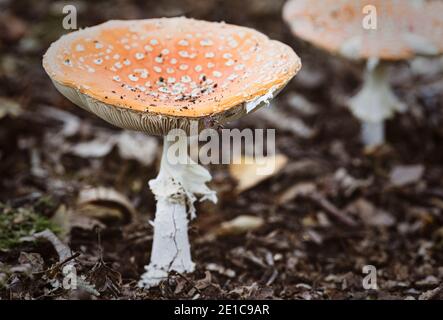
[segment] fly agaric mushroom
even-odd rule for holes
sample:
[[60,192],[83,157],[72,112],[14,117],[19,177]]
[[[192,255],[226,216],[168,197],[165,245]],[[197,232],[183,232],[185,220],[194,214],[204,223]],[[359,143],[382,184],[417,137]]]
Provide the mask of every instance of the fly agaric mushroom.
[[[246,114],[268,102],[297,73],[301,66],[300,60],[291,48],[252,29],[221,23],[207,22],[184,18],[163,18],[156,19],[125,21],[113,21],[65,35],[51,45],[43,59],[43,65],[58,90],[74,103],[116,126],[165,137],[159,175],[148,183],[157,200],[153,245],[150,262],[140,282],[141,287],[154,286],[167,277],[169,271],[192,272],[195,268],[191,259],[189,239],[187,233],[188,213],[192,219],[195,214],[194,203],[196,196],[216,202],[216,195],[204,184],[212,178],[207,170],[193,161],[173,165],[168,158],[168,150],[173,144],[169,130],[182,129],[189,134],[192,121],[196,122],[199,129],[204,128],[209,119],[221,124]],[[184,144],[187,151],[187,141],[180,138],[177,144]]]
[[348,102],[351,111],[362,123],[362,139],[365,145],[373,146],[384,143],[384,121],[392,117],[396,111],[401,112],[406,111],[406,106],[395,96],[390,85],[386,67],[390,62],[410,59],[417,55],[435,55],[443,53],[443,15],[443,2],[431,0],[409,0],[405,1],[389,0],[289,0],[285,5],[283,11],[284,20],[288,23],[295,35],[331,53],[338,54],[350,59],[367,61],[363,87],[359,93]]

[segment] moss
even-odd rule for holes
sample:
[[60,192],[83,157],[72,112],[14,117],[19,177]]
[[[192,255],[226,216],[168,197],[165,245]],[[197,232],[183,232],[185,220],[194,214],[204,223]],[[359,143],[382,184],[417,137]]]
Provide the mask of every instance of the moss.
[[57,208],[58,204],[52,197],[48,196],[41,196],[33,205],[33,210],[38,213],[44,215],[49,215],[54,212]]
[[59,233],[59,228],[46,217],[34,211],[34,208],[20,208],[16,209],[0,203],[0,250],[5,250],[13,248],[17,246],[21,243],[20,239],[32,235],[33,233],[42,231],[46,229],[49,229],[56,233]]

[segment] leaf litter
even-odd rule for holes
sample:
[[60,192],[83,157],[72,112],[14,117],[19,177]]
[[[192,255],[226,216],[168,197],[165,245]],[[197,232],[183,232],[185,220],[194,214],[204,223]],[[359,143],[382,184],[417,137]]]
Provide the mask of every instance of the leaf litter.
[[[301,50],[304,68],[275,101],[273,107],[261,110],[232,124],[238,128],[277,128],[276,143],[278,153],[287,159],[284,166],[263,179],[247,174],[248,187],[240,192],[235,189],[239,182],[226,166],[211,166],[220,198],[218,205],[199,204],[199,218],[191,226],[190,236],[197,269],[193,274],[173,275],[158,288],[147,291],[140,291],[135,284],[149,258],[152,230],[147,221],[154,218],[155,202],[147,187],[147,181],[155,177],[155,161],[158,157],[158,139],[119,131],[75,108],[58,94],[44,74],[39,63],[44,50],[62,31],[59,23],[54,23],[50,1],[39,1],[39,10],[30,10],[35,2],[7,3],[8,13],[1,33],[0,75],[2,79],[0,115],[0,202],[19,216],[18,223],[7,223],[7,228],[21,226],[14,238],[14,246],[0,249],[0,297],[18,299],[211,299],[442,299],[441,282],[443,278],[443,238],[441,228],[443,221],[443,155],[441,147],[443,122],[441,85],[442,72],[432,66],[432,76],[420,75],[421,63],[415,63],[412,77],[407,65],[396,66],[394,81],[398,91],[410,107],[410,111],[388,122],[387,129],[390,145],[364,153],[358,139],[359,124],[344,107],[344,102],[360,83],[351,66],[300,43],[289,34],[281,21],[279,8],[265,13],[231,0],[222,3],[185,1],[166,8],[147,3],[119,2],[85,17],[84,25],[116,18],[139,18],[134,13],[149,10],[155,16],[172,16],[192,11],[192,16],[219,21],[220,5],[226,21],[254,27]],[[81,213],[77,201],[81,190],[90,186],[115,190],[126,198],[137,211],[130,221],[121,224],[118,219],[105,222]],[[19,241],[48,228],[73,252],[73,258],[83,289],[75,291],[63,289],[62,265],[54,246],[48,241]],[[379,290],[368,292],[361,285],[362,267],[368,264],[377,265]],[[227,230],[242,230],[211,238],[204,237],[230,220],[237,222]],[[123,204],[105,203],[104,210],[123,217],[128,210]],[[247,223],[238,228],[238,217],[252,217],[261,223]],[[36,24],[35,32],[23,33],[21,25]],[[54,199],[54,205],[37,203],[48,195]],[[91,201],[95,206],[102,207],[102,201]],[[101,235],[101,244],[97,244],[97,229]],[[0,237],[5,234],[3,224]]]

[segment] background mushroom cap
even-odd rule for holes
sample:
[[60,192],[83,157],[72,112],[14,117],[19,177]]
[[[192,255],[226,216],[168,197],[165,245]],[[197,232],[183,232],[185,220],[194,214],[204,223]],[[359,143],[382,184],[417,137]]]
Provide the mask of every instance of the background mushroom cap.
[[[321,48],[333,53],[341,54],[347,57],[358,59],[378,58],[382,60],[401,60],[408,59],[418,54],[438,54],[443,52],[443,2],[438,0],[290,0],[285,5],[283,11],[284,20],[288,23],[295,35]],[[363,19],[366,14],[362,9],[369,4],[377,8],[378,26],[376,30],[363,28]]]
[[96,114],[109,122],[120,127],[144,131],[153,134],[163,135],[173,128],[188,129],[190,120],[212,117],[222,122],[246,113],[245,104],[280,89],[297,73],[301,66],[300,60],[291,48],[252,29],[222,23],[201,21],[184,18],[163,18],[142,20],[111,21],[65,35],[51,45],[43,58],[43,66],[60,92],[78,105]]

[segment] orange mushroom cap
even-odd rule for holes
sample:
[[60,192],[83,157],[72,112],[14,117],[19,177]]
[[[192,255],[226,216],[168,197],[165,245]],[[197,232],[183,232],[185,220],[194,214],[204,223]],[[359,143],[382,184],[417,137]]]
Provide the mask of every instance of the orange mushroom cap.
[[[284,20],[288,23],[295,35],[329,52],[346,55],[358,59],[378,58],[382,60],[402,60],[411,58],[418,54],[437,54],[443,52],[443,1],[437,0],[289,0],[285,5],[283,11]],[[363,24],[364,18],[369,13],[362,10],[369,5],[375,7],[377,11],[377,29],[364,28]],[[346,54],[351,50],[352,54]]]
[[[179,126],[178,118],[196,119],[232,112],[240,112],[242,104],[281,88],[297,73],[301,66],[300,60],[291,48],[252,29],[221,23],[201,21],[184,18],[163,18],[145,20],[111,21],[65,35],[50,46],[43,59],[43,66],[59,90],[75,103],[95,113],[106,120],[121,127],[141,130],[156,134],[165,134],[166,129]],[[176,123],[166,125],[161,118],[146,120],[147,115],[175,119]],[[149,122],[157,122],[156,127],[163,126],[161,130],[153,128]],[[141,118],[145,119],[145,124],[137,123]]]

